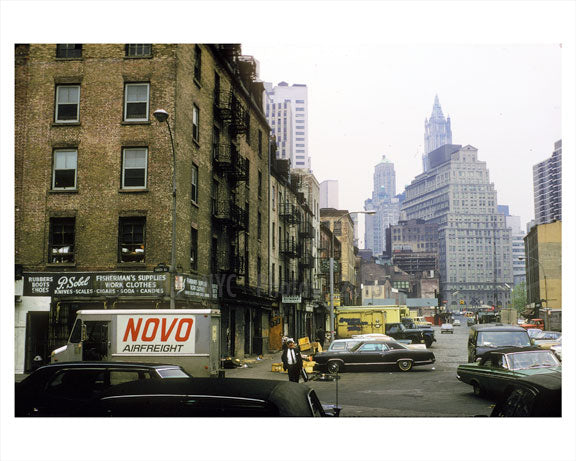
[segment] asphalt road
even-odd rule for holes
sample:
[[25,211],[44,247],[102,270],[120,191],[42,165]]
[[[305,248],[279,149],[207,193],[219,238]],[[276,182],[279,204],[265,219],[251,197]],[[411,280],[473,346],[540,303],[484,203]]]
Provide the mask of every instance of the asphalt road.
[[[435,326],[437,340],[430,349],[435,353],[436,361],[434,365],[415,367],[409,372],[401,372],[392,369],[388,371],[355,371],[340,373],[338,382],[311,380],[306,384],[315,389],[323,404],[338,404],[342,409],[341,417],[471,417],[477,415],[489,415],[494,401],[473,395],[471,386],[462,383],[456,379],[456,370],[458,365],[467,362],[467,344],[468,328],[464,319],[461,326],[455,326],[453,334],[440,334],[440,328]],[[270,372],[266,364],[261,367],[227,370],[226,377],[254,377],[272,379],[288,379],[287,374]]]

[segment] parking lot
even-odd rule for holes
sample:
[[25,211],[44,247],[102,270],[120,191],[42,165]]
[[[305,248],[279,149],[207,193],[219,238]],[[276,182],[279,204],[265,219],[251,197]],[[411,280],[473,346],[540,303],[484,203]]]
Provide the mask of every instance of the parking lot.
[[[338,381],[326,381],[312,380],[307,383],[315,389],[323,403],[330,404],[338,403],[342,408],[342,417],[469,417],[477,415],[489,415],[493,401],[473,395],[471,387],[456,380],[456,370],[458,365],[467,361],[467,340],[468,328],[464,319],[461,326],[455,326],[453,334],[440,334],[440,327],[434,327],[437,340],[431,348],[436,357],[436,364],[418,367],[407,373],[394,370],[380,371],[345,372],[340,374]],[[254,377],[272,379],[288,379],[287,374],[271,372],[268,368],[255,367],[227,370],[226,377]]]

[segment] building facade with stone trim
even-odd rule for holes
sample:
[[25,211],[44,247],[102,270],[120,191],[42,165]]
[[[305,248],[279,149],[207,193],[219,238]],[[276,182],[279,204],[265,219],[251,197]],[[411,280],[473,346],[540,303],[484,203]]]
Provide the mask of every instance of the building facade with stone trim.
[[[268,203],[269,127],[262,109],[263,84],[257,82],[252,61],[241,59],[241,45],[169,44],[33,44],[16,46],[15,207],[15,257],[17,268],[17,318],[28,319],[15,327],[26,330],[27,341],[17,343],[17,371],[29,369],[32,356],[42,349],[42,355],[65,342],[78,308],[169,307],[170,277],[165,271],[170,264],[172,237],[175,243],[176,308],[220,308],[222,316],[221,354],[238,356],[266,352],[272,302],[268,277]],[[61,278],[89,280],[90,288],[67,292],[57,287]],[[152,116],[156,108],[168,111],[171,131]],[[172,235],[172,179],[175,168],[176,234]],[[147,281],[136,288],[125,283],[130,277]],[[37,311],[42,319],[31,322]],[[37,325],[48,324],[48,333]],[[109,280],[109,287],[95,280]],[[170,133],[174,139],[174,163]]]

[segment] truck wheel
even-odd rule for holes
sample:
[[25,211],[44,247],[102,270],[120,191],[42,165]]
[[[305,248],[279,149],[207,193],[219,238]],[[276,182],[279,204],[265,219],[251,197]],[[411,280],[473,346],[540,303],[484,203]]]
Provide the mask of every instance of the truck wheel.
[[328,372],[333,373],[338,373],[342,368],[341,363],[337,361],[329,361],[327,365]]
[[409,371],[412,369],[413,363],[412,361],[407,359],[403,359],[398,361],[397,364],[399,370],[405,372]]

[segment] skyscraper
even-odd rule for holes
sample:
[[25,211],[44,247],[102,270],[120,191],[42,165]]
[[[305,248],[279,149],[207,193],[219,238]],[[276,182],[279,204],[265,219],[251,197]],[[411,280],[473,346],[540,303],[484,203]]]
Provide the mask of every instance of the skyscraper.
[[367,211],[375,211],[375,215],[366,215],[365,228],[365,248],[373,250],[374,255],[380,255],[386,250],[386,228],[390,225],[397,224],[399,219],[400,205],[399,199],[396,195],[396,180],[394,166],[383,154],[381,162],[375,166],[374,177],[374,186],[372,197],[366,200],[364,209]]
[[276,137],[278,158],[291,160],[291,168],[310,170],[311,165],[308,153],[308,129],[307,86],[303,84],[294,84],[290,86],[285,82],[281,82],[276,86],[268,82],[264,83],[266,96],[265,113],[273,132]]
[[535,216],[535,225],[550,223],[554,221],[562,219],[562,181],[561,170],[562,148],[562,141],[560,140],[554,143],[554,152],[550,158],[537,164],[533,168],[534,198]]
[[506,305],[511,292],[506,285],[511,286],[513,281],[511,231],[507,226],[505,215],[497,213],[497,195],[493,185],[490,181],[486,163],[478,160],[477,149],[470,145],[464,146],[448,144],[428,153],[429,169],[416,177],[406,189],[406,198],[401,206],[408,219],[422,219],[438,224],[438,236],[439,270],[441,278],[441,294],[450,309],[457,308],[460,298],[469,306],[476,306],[484,304]]
[[425,119],[425,133],[424,138],[425,148],[425,152],[423,156],[423,171],[428,171],[429,167],[428,154],[432,151],[444,145],[452,143],[452,137],[450,117],[446,118],[444,117],[437,94],[435,97],[432,113],[429,119]]
[[338,191],[338,180],[325,180],[320,183],[320,208],[329,208],[340,209],[338,204],[339,200]]

